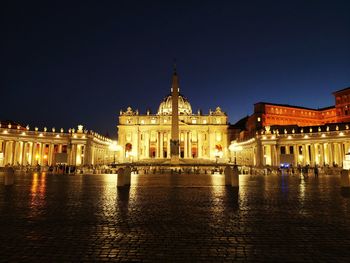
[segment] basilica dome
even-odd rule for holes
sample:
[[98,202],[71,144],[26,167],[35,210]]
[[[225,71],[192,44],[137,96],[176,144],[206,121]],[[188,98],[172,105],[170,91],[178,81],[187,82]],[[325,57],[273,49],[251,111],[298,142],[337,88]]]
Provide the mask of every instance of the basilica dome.
[[[171,115],[172,113],[172,98],[171,94],[167,96],[166,96],[161,103],[158,110],[158,115]],[[192,114],[192,110],[191,106],[189,102],[185,97],[180,94],[179,95],[178,100],[179,114],[182,115],[190,115]]]

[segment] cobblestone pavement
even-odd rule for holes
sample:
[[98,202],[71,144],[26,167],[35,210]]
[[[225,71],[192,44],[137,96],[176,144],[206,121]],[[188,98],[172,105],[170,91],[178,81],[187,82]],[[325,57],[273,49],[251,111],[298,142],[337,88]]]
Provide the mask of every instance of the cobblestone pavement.
[[238,191],[224,185],[223,175],[153,175],[133,176],[131,188],[116,189],[116,175],[55,175],[35,174],[33,175],[17,175],[15,185],[11,186],[4,186],[4,177],[0,175],[0,261],[70,262],[85,261],[130,261],[191,262],[206,261],[219,262],[223,261],[308,262],[350,262],[350,192],[341,190],[339,176],[322,176],[318,178],[310,177],[304,180],[296,176],[260,176],[240,175],[241,186]]

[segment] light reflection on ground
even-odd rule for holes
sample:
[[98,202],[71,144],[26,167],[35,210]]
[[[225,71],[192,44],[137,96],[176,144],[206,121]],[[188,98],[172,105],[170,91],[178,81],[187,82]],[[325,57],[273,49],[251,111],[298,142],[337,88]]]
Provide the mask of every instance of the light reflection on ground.
[[156,174],[140,175],[132,175],[131,187],[116,188],[117,175],[54,175],[36,174],[16,176],[16,184],[9,187],[3,185],[3,176],[0,176],[0,246],[3,259],[8,261],[37,260],[49,261],[53,257],[59,261],[101,260],[113,258],[139,261],[143,259],[158,260],[172,259],[181,261],[230,260],[297,261],[317,259],[328,261],[341,261],[349,256],[350,216],[350,192],[341,189],[339,176],[322,175],[318,178],[286,175],[240,175],[240,189],[224,186],[224,175],[185,175]]

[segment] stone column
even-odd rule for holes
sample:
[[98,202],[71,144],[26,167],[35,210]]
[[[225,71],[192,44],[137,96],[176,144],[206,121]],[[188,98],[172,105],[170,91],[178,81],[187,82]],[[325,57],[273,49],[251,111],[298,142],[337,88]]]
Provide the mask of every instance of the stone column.
[[[68,163],[69,165],[73,165],[75,164],[74,160],[75,152],[75,145],[73,144],[72,143],[71,148],[68,154],[68,160],[69,158]],[[99,156],[100,158],[100,153]]]
[[40,156],[39,156],[41,152],[41,143],[35,143],[35,151],[34,149],[35,153],[34,158],[35,165],[40,164],[41,164],[40,160]]
[[274,145],[267,145],[267,147],[270,147],[270,154],[271,166],[275,166],[276,165],[275,158],[276,158],[275,155],[275,150],[276,146]]
[[202,158],[202,133],[200,132],[198,132],[197,137],[197,144],[198,150],[197,148],[198,152],[198,158]]
[[45,155],[45,151],[44,151],[46,147],[46,143],[42,143],[41,145],[41,149],[40,154],[41,152],[40,157],[40,164],[43,165],[45,164],[45,160],[44,155]]
[[156,158],[160,158],[160,132],[157,132],[157,145]]
[[13,165],[17,165],[19,160],[19,152],[20,142],[18,141],[14,141],[13,150],[14,148],[13,161]]
[[325,162],[325,158],[324,153],[325,155],[324,150],[324,143],[321,143],[320,146],[320,157],[321,155],[320,162],[320,166],[324,166]]
[[333,147],[332,148],[333,152],[332,153],[334,154],[333,159],[336,164],[339,164],[339,154],[338,147],[338,143],[333,143]]
[[24,141],[23,143],[22,158],[22,165],[26,165],[28,161],[27,158],[28,158],[27,153],[27,147],[28,143]]
[[35,158],[36,143],[34,142],[30,143],[32,144],[31,147],[31,160],[30,164],[32,165],[36,165],[36,156]]
[[26,165],[27,164],[31,165],[32,164],[33,154],[32,156],[33,148],[33,142],[28,142],[28,148],[27,153],[28,153],[27,157],[27,161]]
[[343,152],[342,143],[338,143],[338,162],[339,166],[341,166],[343,162]]
[[294,164],[292,164],[296,167],[298,164],[299,160],[298,145],[293,145],[294,160]]
[[77,166],[81,165],[81,146],[80,144],[76,144],[75,149],[76,149],[75,152],[74,157],[75,155],[74,165],[78,165]]
[[332,166],[334,161],[334,155],[332,150],[333,146],[333,145],[332,143],[328,143],[327,148],[327,150],[329,158],[329,165]]
[[167,139],[167,158],[170,158],[171,153],[170,150],[171,152],[170,139],[170,135],[168,132]]
[[[88,163],[94,165],[96,163],[95,158],[95,147],[92,145],[90,145],[90,163]],[[119,154],[121,153],[120,151]]]
[[138,141],[139,141],[138,146],[139,150],[138,148],[139,155],[138,153],[138,158],[144,158],[145,154],[144,137],[145,137],[144,132],[141,132],[140,130],[138,137]]
[[192,156],[192,134],[191,132],[192,131],[188,132],[188,155],[190,158],[194,158]]
[[311,150],[310,155],[311,159],[310,157],[311,161],[310,159],[310,165],[313,166],[315,165],[316,157],[315,149],[315,145],[311,143],[310,146],[310,150]]
[[24,142],[22,141],[20,142],[19,143],[19,160],[18,160],[20,165],[24,164],[23,163],[24,155]]
[[302,146],[302,161],[301,165],[305,165],[307,161],[307,155],[306,151],[307,151],[305,144],[300,145]]
[[12,141],[12,147],[11,152],[12,150],[11,160],[10,164],[14,165],[16,164],[15,161],[16,157],[15,159],[16,147],[16,141]]
[[150,134],[149,132],[145,132],[145,156],[146,158],[150,158],[149,152],[150,142]]
[[[255,165],[259,167],[259,166],[263,166],[264,164],[264,154],[266,153],[263,153],[263,147],[260,139],[258,139],[256,143],[256,151],[252,154],[256,154],[255,155],[256,164]],[[233,157],[234,159],[234,156]]]
[[341,160],[340,164],[342,165],[345,157],[345,144],[344,143],[340,143],[340,150],[341,156]]
[[49,144],[49,148],[48,161],[48,165],[52,165],[53,163],[54,155],[53,157],[54,153],[54,144]]
[[3,144],[4,144],[3,149],[4,149],[3,152],[3,164],[4,166],[8,164],[8,162],[10,150],[8,145],[9,143],[8,141],[4,141]]
[[164,158],[164,151],[163,147],[164,143],[163,144],[164,137],[164,133],[162,132],[160,132],[160,158]]
[[276,145],[275,147],[276,151],[276,164],[274,165],[279,166],[280,166],[280,156],[281,150],[280,149],[280,145]]
[[328,163],[327,151],[326,144],[322,142],[321,145],[321,150],[323,157],[323,161],[322,165],[324,165]]
[[310,164],[311,165],[310,155],[309,146],[308,144],[305,145],[306,153],[306,164]]

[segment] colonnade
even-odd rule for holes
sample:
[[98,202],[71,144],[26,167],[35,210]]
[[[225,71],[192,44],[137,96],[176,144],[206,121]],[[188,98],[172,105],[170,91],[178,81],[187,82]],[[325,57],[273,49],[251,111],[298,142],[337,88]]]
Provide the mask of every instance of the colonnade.
[[281,155],[285,154],[288,155],[293,155],[293,165],[306,165],[308,164],[312,166],[316,165],[322,166],[326,165],[335,166],[333,165],[341,166],[344,159],[346,153],[350,150],[348,142],[325,142],[327,143],[320,142],[312,143],[297,144],[265,145],[263,147],[263,164],[266,165],[278,166],[281,162]]
[[0,166],[11,165],[54,165],[57,160],[55,160],[56,154],[61,153],[68,153],[68,158],[67,163],[72,164],[79,165],[84,163],[84,157],[83,152],[84,146],[80,144],[73,145],[71,150],[68,149],[68,145],[63,143],[55,144],[48,142],[19,141],[11,140],[2,140],[0,143]]
[[88,165],[107,164],[113,162],[113,153],[109,147],[112,141],[98,137],[93,134],[86,134],[81,132],[80,134],[50,133],[42,133],[29,131],[25,132],[15,129],[0,129],[0,168],[7,165],[16,166],[22,165],[36,166],[34,165],[47,166],[54,165],[60,163],[79,166],[82,165]]
[[295,166],[299,165],[322,166],[342,166],[346,154],[350,152],[350,134],[342,135],[341,137],[338,132],[321,138],[310,137],[301,141],[299,137],[294,139],[289,136],[277,138],[273,139],[258,137],[250,143],[241,143],[242,151],[237,153],[237,159],[240,164],[243,164],[259,166],[263,165],[278,166],[285,161],[292,164]]

